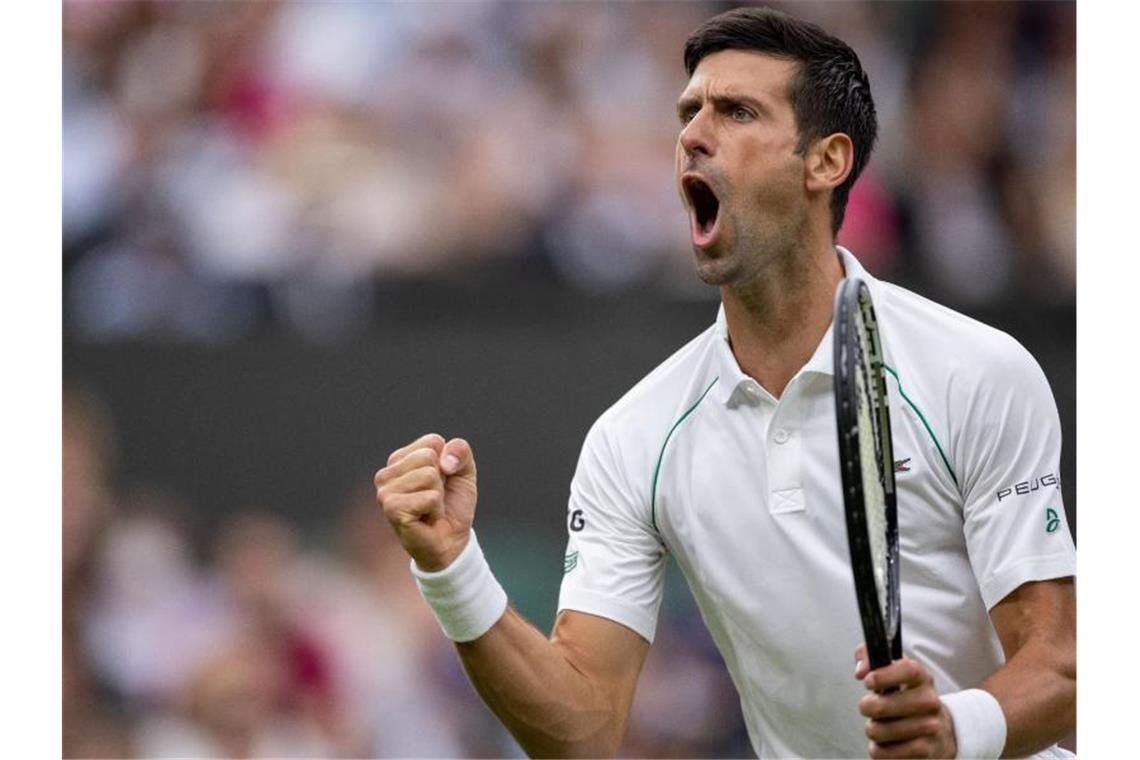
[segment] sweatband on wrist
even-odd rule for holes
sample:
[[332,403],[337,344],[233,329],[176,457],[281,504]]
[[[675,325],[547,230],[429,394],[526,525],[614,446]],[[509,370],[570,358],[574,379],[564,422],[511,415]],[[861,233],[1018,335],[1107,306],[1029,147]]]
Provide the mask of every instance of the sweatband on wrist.
[[502,617],[507,605],[507,595],[492,573],[472,530],[466,547],[452,563],[442,570],[434,572],[422,571],[412,559],[411,570],[423,597],[432,609],[446,636],[454,642],[472,641],[487,632]]
[[1005,745],[1007,729],[1006,721],[1000,705],[995,697],[987,691],[974,688],[942,696],[941,700],[952,717],[957,747],[957,758],[999,758]]

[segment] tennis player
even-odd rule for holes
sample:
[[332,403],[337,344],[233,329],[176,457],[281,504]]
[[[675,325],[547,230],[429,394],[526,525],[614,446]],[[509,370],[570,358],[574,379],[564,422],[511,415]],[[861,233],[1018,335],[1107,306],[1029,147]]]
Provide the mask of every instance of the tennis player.
[[[431,434],[395,451],[375,477],[378,502],[412,559],[412,571],[480,695],[530,755],[610,756],[619,748],[641,667],[654,636],[667,552],[677,558],[735,683],[753,746],[759,757],[929,757],[1068,756],[1054,744],[1075,727],[1075,550],[1066,525],[1059,486],[1060,425],[1050,389],[1035,360],[1011,337],[868,275],[851,253],[834,245],[850,189],[870,156],[878,127],[868,79],[852,49],[816,26],[768,9],[748,8],[716,15],[689,36],[683,54],[689,80],[678,102],[677,184],[690,220],[697,275],[722,293],[716,322],[653,371],[599,418],[587,436],[571,487],[567,518],[569,537],[557,620],[549,639],[515,613],[484,559],[472,528],[477,496],[475,456],[466,440]],[[905,657],[871,673],[865,663],[845,532],[833,398],[830,326],[834,293],[842,277],[861,277],[870,287],[882,332],[896,456]]]

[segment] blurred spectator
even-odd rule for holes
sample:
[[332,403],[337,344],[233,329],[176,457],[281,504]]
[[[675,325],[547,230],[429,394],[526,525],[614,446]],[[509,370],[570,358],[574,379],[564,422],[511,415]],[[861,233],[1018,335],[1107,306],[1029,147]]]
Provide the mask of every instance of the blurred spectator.
[[113,426],[108,412],[100,400],[89,389],[66,387],[62,399],[62,526],[63,530],[62,543],[63,575],[65,591],[73,584],[84,584],[87,580],[88,566],[95,538],[109,512],[118,449]]
[[83,645],[92,580],[93,560],[112,507],[117,446],[113,424],[101,401],[87,388],[68,387],[63,392],[62,467],[62,691],[63,751],[66,756],[129,756],[132,752],[129,728],[118,696],[93,669]]
[[195,669],[227,638],[232,624],[217,594],[209,588],[195,563],[186,509],[166,494],[152,490],[137,490],[122,499],[99,548],[94,571],[96,582],[86,611],[85,642],[93,667],[124,701],[129,710],[172,704]]
[[248,758],[253,757],[332,757],[331,748],[318,734],[299,723],[278,714],[278,703],[288,678],[273,646],[274,640],[250,636],[213,652],[194,672],[187,685],[182,713],[152,714],[142,721],[138,731],[139,754],[144,757]]
[[[496,261],[537,262],[561,283],[589,292],[618,292],[657,284],[670,293],[690,258],[685,221],[673,188],[674,100],[684,82],[679,50],[687,32],[723,5],[716,2],[656,4],[465,4],[97,2],[69,0],[64,5],[64,238],[67,329],[95,341],[142,337],[232,340],[268,322],[322,341],[353,334],[374,317],[371,282],[395,278],[446,278]],[[842,237],[878,272],[909,278],[935,298],[981,307],[1020,293],[1043,303],[1072,303],[1075,277],[1075,10],[1068,3],[807,3],[787,7],[851,40],[869,69],[879,106],[883,138],[867,173],[854,192]]]
[[[92,583],[65,586],[64,710],[65,756],[170,757],[521,757],[512,739],[483,706],[461,672],[452,647],[421,600],[407,568],[407,557],[376,511],[369,492],[353,494],[342,514],[341,540],[327,552],[305,550],[293,525],[273,513],[248,511],[229,515],[216,529],[206,564],[199,561],[185,505],[157,489],[135,489],[118,498],[109,488],[106,530],[89,534]],[[84,474],[83,459],[72,453],[67,461],[73,482]],[[68,415],[68,441],[82,441],[75,417]],[[67,487],[68,503],[75,503],[77,490]]]

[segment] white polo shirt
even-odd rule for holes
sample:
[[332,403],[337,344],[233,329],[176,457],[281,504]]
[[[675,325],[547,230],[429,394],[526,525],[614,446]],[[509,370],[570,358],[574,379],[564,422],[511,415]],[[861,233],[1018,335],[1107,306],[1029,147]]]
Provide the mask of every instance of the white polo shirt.
[[[830,330],[778,401],[741,370],[730,349],[722,307],[715,324],[660,365],[599,418],[587,436],[571,487],[568,543],[559,606],[616,620],[652,642],[661,601],[665,552],[676,557],[742,699],[743,715],[758,756],[865,757],[867,743],[857,703],[866,690],[852,677],[854,649],[862,637],[850,565],[839,474]],[[940,694],[976,686],[1005,661],[987,610],[1026,582],[1075,575],[1075,550],[1065,520],[1059,483],[1060,427],[1053,396],[1037,363],[1014,338],[909,292],[871,277],[848,251],[839,249],[845,272],[867,282],[875,305],[887,368],[898,496],[904,652],[930,669]]]

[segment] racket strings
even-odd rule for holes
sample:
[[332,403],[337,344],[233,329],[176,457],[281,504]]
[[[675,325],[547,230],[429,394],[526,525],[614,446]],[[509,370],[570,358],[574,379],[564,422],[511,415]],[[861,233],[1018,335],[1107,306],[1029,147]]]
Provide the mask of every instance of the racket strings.
[[[887,632],[897,643],[898,613],[898,581],[897,526],[891,501],[894,495],[893,456],[882,352],[874,310],[868,293],[859,292],[859,309],[854,312],[860,352],[864,355],[858,365],[864,377],[869,403],[875,450],[873,474],[865,467],[864,486],[867,496],[867,526],[871,538],[874,569],[879,602]],[[878,487],[872,487],[870,482],[873,478]]]
[[888,526],[886,495],[884,484],[882,435],[880,410],[881,402],[881,363],[878,359],[873,340],[873,326],[868,325],[864,309],[855,311],[857,347],[855,382],[857,406],[856,412],[861,475],[866,523],[878,603],[884,622],[888,621],[890,606],[890,554],[887,536]]

